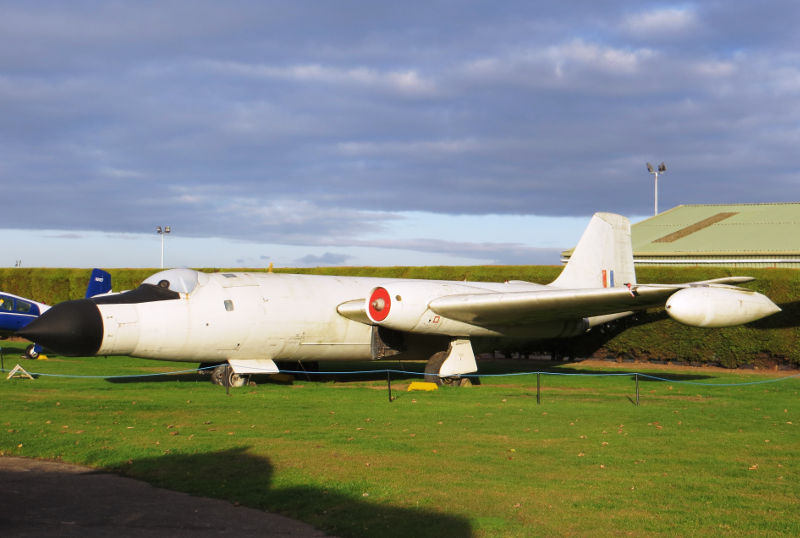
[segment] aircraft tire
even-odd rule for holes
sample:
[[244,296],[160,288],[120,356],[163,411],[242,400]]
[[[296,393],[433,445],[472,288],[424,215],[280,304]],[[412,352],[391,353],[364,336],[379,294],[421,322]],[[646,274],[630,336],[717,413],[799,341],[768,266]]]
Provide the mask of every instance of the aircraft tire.
[[241,387],[245,385],[247,381],[247,377],[234,373],[232,369],[226,379],[226,386],[230,387],[235,388]]
[[425,371],[424,381],[434,383],[438,386],[451,386],[464,387],[480,385],[480,377],[460,377],[456,376],[443,378],[438,375],[442,365],[447,357],[447,352],[438,352],[431,356],[426,364]]
[[211,374],[211,383],[222,386],[235,388],[244,386],[247,380],[246,377],[235,373],[231,367],[227,364],[222,364],[214,368]]
[[221,364],[214,368],[211,372],[211,382],[216,385],[223,386],[225,376],[226,372],[227,364]]
[[479,377],[462,377],[456,381],[458,381],[457,387],[458,386],[462,387],[477,386],[481,384]]
[[34,360],[38,359],[40,355],[36,348],[35,344],[31,344],[26,348],[25,352],[25,356],[29,359]]
[[430,357],[426,363],[424,381],[434,383],[438,386],[460,386],[462,379],[457,377],[439,377],[439,372],[448,355],[444,350],[436,353]]

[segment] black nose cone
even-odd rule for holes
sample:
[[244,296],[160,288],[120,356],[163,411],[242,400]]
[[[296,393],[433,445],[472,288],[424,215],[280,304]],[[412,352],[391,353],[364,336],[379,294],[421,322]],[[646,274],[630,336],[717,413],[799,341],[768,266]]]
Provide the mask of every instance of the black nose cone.
[[103,335],[103,324],[101,315],[95,303],[86,299],[82,299],[63,302],[55,305],[25,327],[16,332],[17,335],[39,344],[46,348],[63,355],[82,356],[94,355],[101,347]]

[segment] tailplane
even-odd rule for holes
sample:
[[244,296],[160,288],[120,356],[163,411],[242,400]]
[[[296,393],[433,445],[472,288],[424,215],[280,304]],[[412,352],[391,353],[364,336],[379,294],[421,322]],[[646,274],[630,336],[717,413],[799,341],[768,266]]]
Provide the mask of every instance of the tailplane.
[[635,284],[636,280],[631,243],[630,223],[626,217],[610,213],[596,213],[581,237],[568,262],[556,280],[551,283],[552,286],[568,289],[581,288],[614,287],[622,287],[628,284]]

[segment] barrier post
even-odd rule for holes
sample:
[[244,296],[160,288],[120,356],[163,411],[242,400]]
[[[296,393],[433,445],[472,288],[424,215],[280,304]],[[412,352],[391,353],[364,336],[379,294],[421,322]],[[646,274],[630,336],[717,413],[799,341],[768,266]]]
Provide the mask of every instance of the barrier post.
[[537,404],[540,404],[540,381],[541,373],[539,372],[537,372]]
[[636,406],[639,406],[640,399],[639,394],[639,377],[637,372],[635,375],[636,399]]
[[387,384],[389,401],[390,403],[393,401],[392,396],[391,382],[390,375],[390,371],[388,370],[386,371],[387,377]]

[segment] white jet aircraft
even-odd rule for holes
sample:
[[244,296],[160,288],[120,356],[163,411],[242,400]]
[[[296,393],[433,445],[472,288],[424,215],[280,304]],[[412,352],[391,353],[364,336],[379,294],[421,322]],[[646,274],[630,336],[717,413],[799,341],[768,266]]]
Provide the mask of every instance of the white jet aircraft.
[[221,385],[241,385],[246,374],[278,372],[275,361],[310,361],[396,358],[429,359],[425,369],[427,380],[458,384],[478,369],[473,348],[484,340],[530,341],[577,336],[603,324],[651,307],[664,306],[670,316],[683,324],[700,327],[723,327],[748,323],[781,310],[761,293],[731,285],[752,280],[748,277],[732,277],[681,284],[637,284],[631,248],[629,220],[616,214],[596,213],[583,234],[571,258],[557,279],[548,285],[519,281],[496,283],[232,272],[208,274],[188,269],[170,269],[150,276],[137,289],[115,295],[59,303],[17,333],[64,355],[127,355],[146,358],[219,364],[211,378]]

